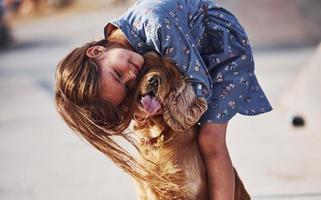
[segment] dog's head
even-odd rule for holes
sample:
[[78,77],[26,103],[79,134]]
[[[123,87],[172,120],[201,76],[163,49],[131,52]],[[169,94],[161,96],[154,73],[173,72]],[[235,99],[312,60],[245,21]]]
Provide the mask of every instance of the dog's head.
[[143,67],[144,71],[137,88],[138,95],[137,104],[137,108],[134,114],[135,114],[136,119],[149,118],[162,113],[162,106],[164,103],[166,98],[169,94],[174,88],[177,82],[181,77],[181,76],[174,64],[170,59],[160,56],[153,52],[150,52],[144,55],[145,62]]
[[137,88],[137,95],[136,108],[134,111],[134,118],[137,122],[136,129],[153,129],[159,131],[154,131],[150,137],[155,137],[163,131],[169,128],[177,132],[181,132],[191,127],[196,123],[207,108],[207,102],[202,98],[196,97],[192,85],[188,79],[178,71],[175,63],[169,59],[158,55],[154,53],[148,53],[144,55],[145,61],[144,67],[145,71],[141,78]]

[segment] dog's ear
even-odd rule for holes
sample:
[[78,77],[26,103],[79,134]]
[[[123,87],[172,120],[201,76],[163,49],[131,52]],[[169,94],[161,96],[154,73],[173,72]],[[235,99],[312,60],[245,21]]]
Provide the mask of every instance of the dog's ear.
[[190,128],[197,123],[202,115],[207,109],[207,103],[205,99],[200,97],[196,96],[193,88],[190,82],[185,79],[181,79],[177,82],[176,86],[170,93],[164,101],[163,110],[163,117],[166,123],[175,131],[181,132]]

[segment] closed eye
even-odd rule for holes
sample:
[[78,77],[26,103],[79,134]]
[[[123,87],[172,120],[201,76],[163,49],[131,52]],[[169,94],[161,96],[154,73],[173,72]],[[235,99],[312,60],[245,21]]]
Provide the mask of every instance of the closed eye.
[[121,73],[116,70],[114,71],[115,73],[115,75],[117,79],[121,80],[122,76]]

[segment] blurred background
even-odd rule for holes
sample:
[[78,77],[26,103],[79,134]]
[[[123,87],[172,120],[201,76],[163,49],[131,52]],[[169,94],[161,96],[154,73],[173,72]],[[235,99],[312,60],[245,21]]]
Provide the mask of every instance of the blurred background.
[[[55,67],[59,60],[74,48],[88,41],[103,38],[103,25],[123,12],[135,1],[125,0],[0,0],[0,178],[0,199],[7,200],[27,199],[38,200],[64,199],[131,200],[136,199],[135,186],[130,178],[119,169],[103,155],[73,133],[69,129],[55,111],[53,93]],[[227,0],[218,2],[226,7],[236,15],[247,30],[254,49],[257,76],[274,109],[273,111],[256,117],[236,116],[229,122],[228,135],[228,144],[233,162],[253,199],[321,199],[321,105],[320,78],[321,72],[321,48],[319,44],[321,37],[321,0]]]

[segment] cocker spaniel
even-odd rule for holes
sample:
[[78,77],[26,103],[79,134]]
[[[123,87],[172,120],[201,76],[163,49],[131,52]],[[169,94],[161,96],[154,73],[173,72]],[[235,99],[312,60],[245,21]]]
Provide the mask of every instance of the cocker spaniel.
[[[139,137],[139,141],[138,147],[140,154],[139,163],[148,170],[142,172],[146,180],[138,182],[139,188],[139,200],[207,200],[208,196],[205,165],[204,166],[198,146],[197,140],[199,128],[197,123],[201,116],[207,110],[207,104],[205,100],[196,96],[193,89],[192,85],[187,77],[179,73],[174,62],[166,58],[159,56],[154,53],[148,53],[144,55],[145,59],[144,69],[146,70],[141,78],[137,88],[136,95],[137,99],[133,114],[135,134]],[[249,200],[250,196],[245,189],[235,169],[235,200]]]

